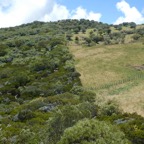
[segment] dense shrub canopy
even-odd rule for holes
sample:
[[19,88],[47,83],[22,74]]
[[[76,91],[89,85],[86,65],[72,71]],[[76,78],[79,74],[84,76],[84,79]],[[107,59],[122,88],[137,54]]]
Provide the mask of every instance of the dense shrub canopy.
[[75,144],[73,143],[82,144],[118,144],[130,144],[130,143],[125,137],[124,133],[119,130],[119,129],[115,127],[110,124],[103,122],[101,122],[97,120],[91,119],[92,120],[86,119],[85,120],[79,121],[77,124],[70,128],[66,129],[61,139],[57,144]]
[[[89,46],[98,45],[120,44],[125,42],[127,38],[134,42],[143,38],[144,34],[144,27],[137,28],[135,23],[125,23],[118,25],[110,25],[99,22],[81,19],[82,20],[65,20],[45,23],[36,21],[32,23],[24,24],[20,26],[0,29],[0,143],[3,144],[57,144],[81,144],[106,144],[125,144],[129,143],[128,140],[134,144],[143,144],[144,138],[144,126],[143,124],[144,118],[137,115],[123,114],[119,109],[118,105],[111,101],[101,106],[97,100],[96,102],[96,93],[81,86],[80,75],[75,68],[75,62],[68,48],[69,44]],[[116,127],[112,125],[118,125]],[[126,134],[127,140],[125,137]]]

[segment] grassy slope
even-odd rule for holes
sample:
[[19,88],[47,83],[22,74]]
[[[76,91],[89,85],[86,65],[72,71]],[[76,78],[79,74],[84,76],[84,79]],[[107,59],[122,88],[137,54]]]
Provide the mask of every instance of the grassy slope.
[[90,47],[74,46],[70,46],[70,51],[74,54],[76,61],[76,66],[77,70],[81,73],[81,79],[82,83],[85,88],[92,88],[96,91],[98,96],[106,100],[114,98],[119,102],[122,109],[127,112],[136,112],[144,116],[144,98],[143,100],[144,92],[144,72],[136,69],[135,66],[141,66],[144,62],[144,46],[143,44],[139,42],[140,43],[135,43],[119,45],[99,46]]

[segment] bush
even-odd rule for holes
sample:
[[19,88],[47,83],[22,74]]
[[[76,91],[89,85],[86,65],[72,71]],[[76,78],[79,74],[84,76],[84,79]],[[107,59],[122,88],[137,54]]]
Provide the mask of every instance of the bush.
[[74,66],[74,62],[71,60],[67,60],[64,67],[67,71],[74,71],[75,70]]
[[0,57],[3,56],[5,56],[7,53],[6,49],[8,48],[6,45],[0,44]]
[[16,86],[14,87],[25,86],[30,80],[26,73],[18,73],[17,75],[13,76],[12,80],[10,81]]
[[39,96],[41,92],[40,88],[37,86],[29,85],[31,86],[26,86],[21,90],[21,94],[22,98],[27,99],[31,99],[36,96]]
[[100,107],[99,111],[99,115],[112,116],[114,114],[120,114],[121,113],[121,109],[120,111],[118,104],[114,101],[110,100],[109,101],[101,106]]
[[17,143],[23,144],[27,144],[25,143],[30,144],[35,144],[39,143],[39,141],[37,135],[29,129],[22,129],[17,139]]
[[53,117],[50,119],[48,121],[47,129],[45,133],[47,134],[45,141],[49,143],[53,142],[55,143],[59,140],[65,129],[74,125],[75,123],[84,118],[91,118],[96,116],[97,114],[97,108],[94,104],[87,102],[76,105],[68,105],[63,107],[62,109],[58,110],[55,111]]
[[87,90],[80,86],[74,86],[71,90],[70,92],[72,93],[80,96],[80,101],[86,101],[91,102],[95,102],[96,95],[95,92],[91,91],[92,90]]
[[79,42],[79,37],[77,35],[75,38],[75,43],[78,44]]
[[131,37],[135,40],[137,40],[142,36],[139,34],[135,34]]
[[102,120],[111,122],[111,123],[116,125],[120,127],[120,128],[125,134],[127,138],[130,141],[134,144],[143,144],[144,138],[144,128],[143,121],[144,123],[144,118],[140,116],[135,113],[131,114],[125,113],[121,114],[123,113],[119,114],[115,114],[110,116],[104,115],[101,117],[99,117],[99,120]]
[[57,45],[64,45],[65,41],[61,38],[54,38],[50,41],[50,45],[52,49],[53,48]]
[[72,127],[65,130],[63,135],[60,140],[57,144],[72,144],[76,143],[81,144],[79,143],[86,144],[95,144],[93,143],[100,144],[130,144],[130,143],[126,138],[123,132],[122,132],[116,127],[112,125],[105,122],[101,122],[97,120],[93,119],[89,120],[90,119],[86,119],[81,121],[80,121],[75,125]]
[[21,111],[18,113],[18,120],[23,121],[30,120],[28,119],[34,118],[34,113],[30,110],[26,109]]
[[91,46],[91,42],[92,42],[91,38],[87,37],[84,38],[85,43],[87,46]]

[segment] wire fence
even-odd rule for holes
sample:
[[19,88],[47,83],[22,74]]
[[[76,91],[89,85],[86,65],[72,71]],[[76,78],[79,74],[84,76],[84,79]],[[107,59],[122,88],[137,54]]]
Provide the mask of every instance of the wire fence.
[[139,79],[144,80],[144,73],[139,73],[139,74],[129,77],[128,77],[124,79],[113,82],[107,84],[101,85],[99,85],[95,87],[91,87],[87,88],[90,90],[94,90],[107,89],[111,87],[112,87],[122,84],[129,82],[131,82],[137,80],[141,80]]

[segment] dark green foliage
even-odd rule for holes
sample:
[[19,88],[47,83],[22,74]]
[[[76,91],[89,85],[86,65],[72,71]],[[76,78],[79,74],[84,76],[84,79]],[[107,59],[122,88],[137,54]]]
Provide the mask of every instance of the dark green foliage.
[[136,34],[138,34],[142,36],[144,36],[144,28],[141,28],[136,30]]
[[63,133],[65,129],[72,126],[78,121],[84,118],[91,118],[96,116],[97,114],[97,107],[93,104],[87,102],[76,105],[69,105],[65,106],[61,109],[56,111],[55,112],[53,116],[48,122],[48,127],[47,125],[48,130],[46,130],[46,137],[45,141],[50,143],[54,142],[55,144],[60,138],[60,137]]
[[143,127],[144,118],[140,116],[135,113],[134,114],[130,114],[124,113],[126,114],[119,114],[121,113],[110,116],[105,116],[107,115],[98,118],[101,120],[109,121],[114,124],[115,124],[120,127],[120,128],[125,134],[127,138],[128,139],[134,144],[143,144],[144,138],[144,125]]
[[30,77],[29,79],[28,74],[24,73],[18,73],[14,74],[14,75],[11,79],[11,83],[14,85],[16,85],[14,86],[18,88],[20,86],[25,86],[29,81],[30,83]]
[[120,31],[121,29],[122,31],[122,25],[114,25],[115,29]]
[[101,36],[93,36],[92,38],[92,42],[93,41],[96,43],[100,43],[98,42],[103,41],[103,37]]
[[80,100],[83,101],[94,102],[96,97],[96,95],[93,91],[87,90],[82,87],[78,86],[74,86],[71,90],[70,92],[76,95],[79,95],[80,96]]
[[72,144],[76,143],[79,144],[83,143],[94,144],[92,143],[101,144],[105,144],[103,143],[110,144],[130,144],[130,143],[126,138],[124,134],[117,128],[108,123],[102,122],[99,121],[94,119],[90,120],[89,119],[85,119],[81,121],[80,121],[74,126],[70,128],[66,129],[61,139],[57,144]]
[[119,106],[116,102],[109,100],[108,102],[101,106],[100,111],[99,112],[102,117],[103,115],[106,116],[111,116],[116,114],[120,114],[121,113],[121,109],[120,111]]
[[51,40],[50,43],[51,48],[55,48],[54,47],[61,44],[62,45],[66,44],[65,43],[65,41],[61,38],[55,38]]
[[139,34],[135,34],[131,37],[135,40],[137,40],[142,36]]
[[72,35],[73,34],[70,33],[66,34],[66,39],[69,41],[73,40],[72,39]]
[[18,120],[23,121],[30,119],[34,117],[34,115],[32,111],[25,109],[27,110],[23,110],[18,113]]
[[[23,38],[18,38],[14,41],[14,45],[10,45],[6,46],[10,41],[5,41],[6,45],[2,45],[2,49],[9,49],[9,53],[1,52],[0,62],[2,71],[9,68],[13,72],[8,74],[3,72],[0,76],[3,80],[1,88],[0,86],[0,91],[4,94],[10,93],[12,97],[13,96],[17,95],[25,99],[30,99],[36,97],[40,95],[47,96],[51,95],[60,94],[70,90],[74,85],[80,85],[79,74],[75,70],[73,61],[72,56],[69,52],[67,47],[65,45],[66,43],[63,36],[58,36],[51,37],[52,33],[49,33],[49,37],[43,37],[36,34],[36,39],[30,38],[32,39],[28,39],[24,35]],[[8,47],[12,47],[11,49]],[[59,29],[56,30],[59,31]],[[11,40],[12,42],[12,37]]]
[[91,38],[87,37],[84,38],[84,39],[87,46],[91,46],[91,42],[92,42]]
[[87,31],[86,30],[85,28],[82,28],[82,32],[83,34]]
[[137,144],[143,144],[144,140],[144,128],[143,121],[144,123],[144,118],[141,117],[136,115],[137,114],[132,114],[134,115],[130,115],[129,118],[129,119],[126,123],[120,124],[120,127],[122,130],[126,135],[131,142],[132,140],[132,143]]
[[3,56],[5,56],[7,53],[7,49],[8,47],[6,45],[2,44],[0,44],[0,57]]
[[66,45],[65,34],[64,29],[59,29],[59,25],[56,23],[52,23],[47,24],[39,22],[33,22],[35,23],[28,24],[13,28],[1,29],[1,33],[5,33],[5,36],[0,35],[0,43],[1,41],[0,50],[0,124],[0,129],[2,129],[2,133],[0,133],[0,143],[39,143],[45,141],[40,138],[44,135],[43,130],[48,128],[45,128],[46,122],[50,117],[53,110],[64,105],[76,105],[80,103],[80,99],[79,96],[75,96],[72,94],[68,93],[74,85],[81,85],[79,77],[81,75],[75,70],[73,58]]
[[75,43],[77,43],[78,45],[79,41],[79,37],[76,36],[75,39]]
[[49,96],[46,100],[47,102],[52,103],[56,103],[58,105],[64,105],[68,104],[72,105],[79,104],[81,102],[79,98],[79,96],[76,96],[72,94],[67,92],[67,93],[62,94],[53,96]]
[[136,28],[136,23],[132,22],[130,23],[129,24],[130,28]]
[[78,41],[80,39],[77,37],[75,37],[75,41]]
[[[89,46],[102,43],[108,44],[121,43],[124,39],[126,34],[133,34],[144,36],[143,28],[139,29],[135,29],[135,23],[124,23],[113,27],[117,29],[115,33],[111,30],[112,25],[105,24],[98,22],[81,19],[82,20],[64,20],[56,22],[51,22],[47,23],[35,21],[35,22],[11,28],[0,29],[0,143],[5,144],[35,144],[42,143],[46,144],[65,143],[65,138],[76,140],[67,143],[78,143],[82,142],[89,143],[112,143],[111,139],[118,143],[124,141],[127,143],[123,134],[118,128],[114,127],[110,124],[104,122],[100,122],[96,119],[108,121],[117,126],[124,132],[126,136],[132,143],[141,144],[143,143],[144,135],[143,118],[136,115],[122,114],[118,107],[118,105],[111,101],[101,106],[95,101],[96,95],[93,91],[81,87],[81,83],[79,78],[80,74],[75,69],[75,63],[72,55],[67,47],[68,41],[73,41],[73,35],[87,32],[87,29],[92,29],[88,36],[84,39],[85,44]],[[81,44],[81,37],[76,35],[75,39],[74,39],[77,44]],[[130,31],[120,31],[124,27],[129,27]],[[98,136],[101,133],[102,139]],[[74,133],[79,131],[78,135]],[[88,119],[83,121],[86,117]]]

